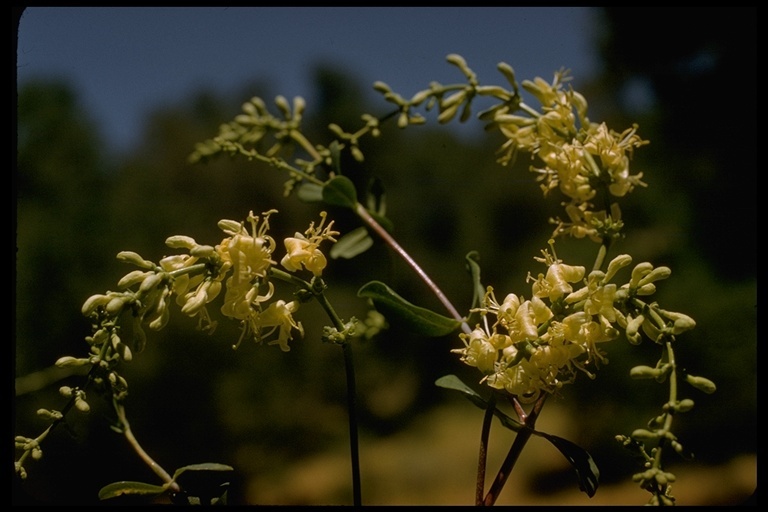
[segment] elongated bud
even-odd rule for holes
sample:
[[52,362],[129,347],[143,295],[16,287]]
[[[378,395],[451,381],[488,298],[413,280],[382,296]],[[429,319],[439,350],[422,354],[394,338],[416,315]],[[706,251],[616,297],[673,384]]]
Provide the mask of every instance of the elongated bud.
[[458,104],[462,102],[466,96],[466,92],[463,90],[454,93],[449,96],[440,102],[441,107],[445,109]]
[[671,274],[671,269],[665,266],[661,266],[655,268],[647,274],[638,282],[638,286],[642,287],[646,284],[654,282],[660,280],[668,278]]
[[630,371],[630,377],[634,379],[651,379],[655,378],[660,375],[661,371],[657,368],[655,368],[643,365],[633,367]]
[[642,315],[638,315],[638,316],[629,320],[627,324],[626,330],[626,334],[628,341],[634,345],[641,343],[641,338],[639,330],[645,321],[645,317]]
[[242,230],[242,224],[236,221],[227,219],[221,219],[217,224],[220,229],[226,233],[232,236],[240,234]]
[[181,235],[173,235],[175,236],[168,237],[165,242],[168,247],[173,248],[177,248],[192,249],[198,245],[196,241],[192,237]]
[[190,249],[190,255],[195,257],[202,258],[207,258],[214,254],[215,250],[214,246],[206,245],[198,245]]
[[694,387],[708,394],[713,394],[716,390],[716,385],[710,380],[704,377],[695,376],[688,374],[685,378],[688,383]]
[[504,62],[500,62],[497,66],[498,71],[502,73],[511,85],[515,87],[517,86],[515,75],[513,68],[508,64]]
[[69,367],[77,367],[86,365],[90,364],[90,359],[86,358],[77,358],[70,356],[64,356],[55,361],[55,366],[60,368]]
[[111,299],[108,295],[96,294],[88,298],[84,303],[81,309],[84,316],[90,316],[99,306],[103,306],[107,304]]
[[122,289],[128,288],[132,286],[142,282],[148,275],[151,275],[151,272],[139,270],[133,270],[120,279],[118,283],[118,287]]
[[636,288],[639,284],[639,282],[642,278],[653,270],[653,265],[649,262],[643,262],[636,265],[631,274],[630,285],[631,288]]
[[386,93],[391,92],[391,88],[385,83],[381,81],[375,81],[373,85],[374,90],[375,90],[382,93]]
[[687,412],[693,409],[694,405],[695,405],[693,400],[689,399],[682,399],[684,400],[680,400],[675,406],[675,409],[679,412]]
[[432,89],[426,89],[416,93],[410,100],[410,104],[416,106],[426,100],[432,93]]
[[299,96],[295,96],[293,100],[293,105],[294,117],[301,117],[304,111],[306,106],[306,102],[303,97]]
[[163,279],[163,275],[158,273],[154,273],[156,274],[151,275],[144,279],[144,280],[140,286],[139,290],[141,293],[145,293],[151,290],[157,286]]
[[118,297],[114,297],[106,304],[105,311],[111,316],[115,316],[121,312],[126,301],[126,297],[119,296]]
[[651,283],[647,283],[637,288],[636,292],[638,296],[648,296],[653,294],[656,292],[656,288],[655,284]]
[[641,442],[647,442],[656,441],[660,436],[656,433],[652,432],[645,429],[637,429],[632,432],[631,437],[635,440]]
[[117,256],[118,261],[129,263],[133,264],[141,268],[148,270],[154,269],[155,265],[153,262],[146,260],[136,253],[131,251],[121,251]]
[[450,54],[445,58],[448,62],[457,66],[461,68],[466,68],[467,64],[465,60],[461,55],[457,54]]
[[604,279],[605,282],[609,282],[615,275],[618,270],[631,264],[632,260],[631,256],[627,254],[623,254],[616,257],[609,263]]

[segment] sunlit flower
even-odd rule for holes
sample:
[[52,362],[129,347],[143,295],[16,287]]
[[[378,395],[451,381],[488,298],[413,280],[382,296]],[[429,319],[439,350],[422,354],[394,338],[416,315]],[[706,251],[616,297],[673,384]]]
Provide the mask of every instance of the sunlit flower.
[[326,218],[326,212],[321,212],[321,222],[316,228],[312,222],[304,234],[298,233],[284,240],[287,253],[281,260],[281,264],[289,271],[297,271],[303,267],[310,271],[316,276],[320,276],[327,263],[327,259],[318,247],[323,240],[337,241],[333,236],[340,234],[332,229],[333,221],[323,228]]

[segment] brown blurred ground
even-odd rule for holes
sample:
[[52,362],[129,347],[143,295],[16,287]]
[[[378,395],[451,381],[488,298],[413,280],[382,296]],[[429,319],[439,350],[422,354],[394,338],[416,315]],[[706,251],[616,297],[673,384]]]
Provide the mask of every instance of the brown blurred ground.
[[[361,439],[362,490],[363,502],[367,505],[472,505],[479,430],[481,418],[469,404],[459,403],[438,408],[421,418],[413,427],[385,439]],[[554,447],[535,437],[526,448],[496,505],[644,505],[650,496],[631,480],[611,485],[601,484],[593,498],[579,491],[576,481],[565,460]],[[254,476],[245,485],[245,499],[252,504],[298,505],[305,504],[349,504],[350,468],[345,445],[332,452],[327,452],[291,465],[280,475]],[[670,469],[678,476],[672,491],[678,504],[686,506],[741,505],[749,499],[757,484],[757,455],[742,455],[722,465],[709,467],[694,463],[682,464]],[[494,476],[514,434],[496,427],[491,434],[491,452],[488,467],[488,481]],[[555,404],[541,416],[538,428],[555,435],[568,436],[567,417]],[[535,492],[535,475],[562,474],[562,486],[550,485],[549,491]]]

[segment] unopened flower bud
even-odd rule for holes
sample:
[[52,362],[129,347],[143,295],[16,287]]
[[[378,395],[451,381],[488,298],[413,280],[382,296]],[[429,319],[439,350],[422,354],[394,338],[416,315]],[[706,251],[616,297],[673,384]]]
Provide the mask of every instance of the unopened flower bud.
[[637,441],[642,442],[648,442],[655,441],[659,438],[658,434],[645,429],[637,429],[632,432],[631,437]]
[[126,301],[126,297],[118,296],[113,298],[106,304],[105,309],[106,313],[111,316],[116,316],[121,312]]
[[69,367],[77,367],[86,365],[91,363],[88,358],[77,358],[70,356],[64,356],[55,361],[55,366],[60,368]]
[[234,236],[241,232],[242,226],[239,222],[232,220],[226,219],[222,219],[217,224],[219,228],[227,234]]
[[164,275],[160,273],[156,273],[151,275],[144,279],[139,289],[140,293],[145,293],[149,291],[159,285],[163,279]]
[[99,294],[95,294],[88,298],[84,303],[81,309],[81,311],[84,316],[88,316],[96,310],[99,306],[103,306],[107,304],[111,299],[111,298],[105,295]]
[[683,399],[678,402],[675,407],[678,412],[687,412],[691,410],[694,406],[694,401],[690,399]]
[[129,263],[133,264],[139,267],[147,270],[151,270],[155,268],[155,266],[153,262],[144,259],[138,254],[134,252],[130,251],[123,251],[117,254],[118,261]]
[[90,411],[90,407],[86,400],[83,397],[79,396],[75,398],[75,408],[79,410],[80,412],[87,413]]
[[60,411],[44,409],[42,408],[37,410],[37,415],[47,420],[54,421],[62,420],[63,416]]
[[181,235],[175,235],[167,238],[165,242],[168,247],[173,248],[183,248],[188,250],[192,249],[198,245],[196,241],[192,237]]
[[688,383],[694,387],[708,394],[713,394],[716,390],[716,385],[710,380],[704,377],[695,376],[688,374],[685,378]]
[[118,283],[118,287],[122,289],[128,288],[134,285],[141,283],[151,273],[147,271],[137,270],[133,270],[120,279]]
[[627,254],[623,254],[614,258],[609,264],[606,272],[604,277],[604,281],[608,282],[614,277],[618,270],[629,265],[632,261],[632,257]]
[[638,286],[642,287],[645,284],[668,278],[671,274],[671,269],[665,266],[661,266],[655,268],[638,281]]
[[643,365],[633,367],[630,371],[630,377],[634,379],[649,379],[656,378],[660,373],[659,369]]
[[640,328],[645,321],[644,315],[639,315],[633,318],[629,317],[626,329],[626,334],[628,341],[634,345],[638,345],[641,341],[641,337],[639,332],[638,332]]
[[649,262],[643,262],[636,265],[631,274],[630,285],[631,288],[636,288],[642,278],[653,270],[653,265]]
[[652,283],[647,283],[637,288],[636,292],[638,296],[648,296],[654,294],[656,291],[656,286]]
[[202,258],[207,258],[214,254],[215,250],[214,246],[206,245],[198,245],[190,249],[190,255],[195,257]]

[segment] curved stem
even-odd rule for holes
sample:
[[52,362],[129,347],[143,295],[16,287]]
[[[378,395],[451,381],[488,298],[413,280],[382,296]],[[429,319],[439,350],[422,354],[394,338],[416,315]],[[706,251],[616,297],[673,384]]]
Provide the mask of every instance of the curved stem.
[[451,315],[451,316],[462,324],[462,330],[466,333],[470,333],[471,329],[464,319],[458,312],[442,291],[432,280],[428,275],[416,262],[396,241],[370,214],[362,204],[357,203],[355,209],[355,213],[370,227],[396,252],[401,256],[404,260],[417,274],[421,278]]
[[142,447],[132,432],[128,421],[125,414],[125,407],[115,401],[114,406],[122,427],[123,433],[129,443],[139,456],[153,471],[157,475],[162,479],[171,491],[176,492],[180,492],[181,488],[165,470],[156,462],[148,454]]

